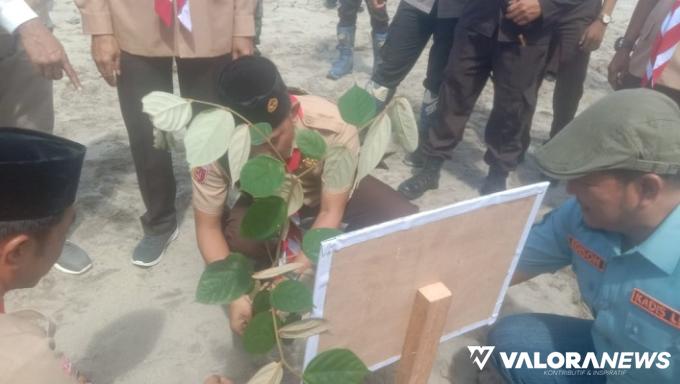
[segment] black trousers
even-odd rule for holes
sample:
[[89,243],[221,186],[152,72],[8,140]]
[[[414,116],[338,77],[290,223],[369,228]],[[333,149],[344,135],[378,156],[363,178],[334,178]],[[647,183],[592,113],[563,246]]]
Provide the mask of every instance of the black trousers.
[[[362,0],[340,0],[338,11],[339,20],[338,27],[352,27],[356,26],[357,14]],[[372,29],[374,33],[386,33],[388,28],[389,21],[389,17],[387,13],[387,7],[383,7],[379,9],[374,9],[371,0],[365,0],[366,5],[370,16]]]
[[511,42],[499,42],[496,36],[489,37],[459,26],[455,33],[454,42],[444,74],[444,80],[439,92],[439,97],[437,123],[430,129],[428,139],[424,142],[423,149],[430,156],[445,158],[450,158],[451,152],[463,138],[464,130],[478,98],[487,81],[493,72],[494,95],[493,106],[485,130],[485,138],[487,149],[484,159],[491,168],[506,172],[514,170],[519,163],[524,151],[522,140],[525,130],[530,128],[526,121],[531,121],[536,104],[538,79],[545,65],[548,51],[548,45],[529,45],[525,46]]
[[442,82],[444,69],[446,65],[453,42],[454,33],[458,19],[454,18],[441,19],[437,17],[437,3],[428,15],[408,3],[401,1],[389,27],[387,39],[381,50],[382,60],[371,79],[376,83],[390,89],[396,89],[414,66],[432,36],[433,44],[430,50],[427,69],[427,74],[423,85],[432,93],[437,95]]
[[575,117],[584,89],[584,84],[587,74],[590,56],[590,52],[582,50],[579,43],[585,31],[596,19],[600,13],[601,5],[600,0],[589,0],[564,15],[556,26],[551,41],[549,61],[555,63],[556,71],[556,79],[553,97],[553,119],[550,134],[550,138],[555,135]]
[[[173,92],[173,57],[145,57],[122,52],[121,59],[121,75],[118,79],[118,92],[122,116],[127,130],[141,194],[147,211],[140,218],[145,234],[159,234],[171,231],[177,226],[175,203],[176,187],[172,164],[171,153],[154,148],[153,126],[148,116],[142,112],[142,97],[153,91]],[[181,96],[217,103],[216,77],[220,68],[231,60],[230,54],[214,58],[186,59],[176,59]],[[194,111],[201,108],[195,106]]]

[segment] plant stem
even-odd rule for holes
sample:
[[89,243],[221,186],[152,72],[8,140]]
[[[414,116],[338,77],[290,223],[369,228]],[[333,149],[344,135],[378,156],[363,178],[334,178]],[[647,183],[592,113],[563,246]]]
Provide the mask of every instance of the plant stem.
[[[355,133],[349,137],[345,144],[350,141],[354,139],[359,133],[371,125],[380,118],[381,118],[387,113],[387,109],[390,107],[394,100],[394,97],[385,107],[381,112],[372,118],[362,126],[356,129]],[[308,169],[304,171],[299,175],[294,175],[298,180],[310,172],[316,169],[316,166]],[[318,161],[326,161],[328,154],[326,154],[323,159]]]
[[274,327],[277,346],[283,366],[302,381],[303,379],[302,375],[299,372],[289,365],[285,358],[281,341],[280,337],[278,333],[279,331],[277,323],[278,319],[275,313],[275,309],[272,308],[270,311],[272,315]]
[[[286,219],[287,221],[279,236],[277,244],[277,250],[275,259],[272,266],[273,268],[277,262],[278,262],[282,252],[281,245],[283,241],[285,236],[287,236],[290,224],[290,219],[287,213]],[[287,210],[291,200],[294,187],[295,187],[294,183],[300,183],[299,179],[297,179],[293,173],[289,174],[292,176],[290,188],[287,195],[284,200],[286,205],[286,210]]]
[[249,120],[239,113],[228,107],[218,104],[189,98],[185,98],[188,102],[202,104],[210,106],[227,111],[235,115],[241,119],[250,127],[254,128],[257,132],[261,136],[267,141],[267,143],[279,160],[286,164],[286,161],[281,154],[277,151],[275,147],[267,135],[266,135],[254,124]]

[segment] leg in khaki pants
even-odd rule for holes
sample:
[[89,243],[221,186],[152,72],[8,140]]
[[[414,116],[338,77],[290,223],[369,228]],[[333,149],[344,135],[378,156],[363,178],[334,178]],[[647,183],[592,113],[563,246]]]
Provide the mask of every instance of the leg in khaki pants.
[[34,69],[16,36],[0,32],[0,126],[24,128],[52,133],[54,125],[54,117],[52,87],[52,81],[40,76]]
[[[38,73],[29,60],[20,42],[16,36],[0,31],[0,127],[13,127],[37,130],[48,133],[52,133],[54,126],[53,87],[52,80],[46,79]],[[73,243],[66,241],[62,253],[54,267],[60,271],[71,274],[82,274],[91,268],[92,263],[86,252]]]

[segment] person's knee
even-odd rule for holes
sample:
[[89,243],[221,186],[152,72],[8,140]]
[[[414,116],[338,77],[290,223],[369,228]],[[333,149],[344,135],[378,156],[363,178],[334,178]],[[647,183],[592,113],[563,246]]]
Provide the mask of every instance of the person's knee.
[[488,346],[489,345],[495,346],[495,353],[502,351],[509,351],[521,349],[521,347],[526,340],[525,336],[527,332],[531,331],[531,324],[527,320],[530,318],[526,315],[511,315],[501,318],[490,330],[487,337]]

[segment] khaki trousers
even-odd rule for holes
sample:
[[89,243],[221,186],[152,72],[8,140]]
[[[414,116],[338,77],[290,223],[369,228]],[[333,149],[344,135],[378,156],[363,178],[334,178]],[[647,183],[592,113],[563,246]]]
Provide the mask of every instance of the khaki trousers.
[[34,68],[30,62],[17,36],[0,31],[0,127],[13,127],[31,129],[51,133],[54,127],[54,113],[52,87],[52,81],[41,76]]

